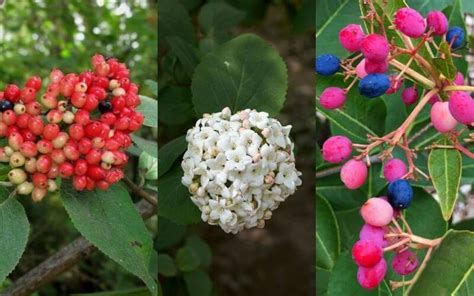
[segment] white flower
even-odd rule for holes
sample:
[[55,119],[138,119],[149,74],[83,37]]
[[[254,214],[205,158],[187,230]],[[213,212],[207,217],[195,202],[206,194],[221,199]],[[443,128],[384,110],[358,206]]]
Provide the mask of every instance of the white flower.
[[293,144],[289,137],[291,126],[282,126],[277,120],[270,118],[267,113],[248,109],[232,114],[229,108],[225,108],[222,112],[207,114],[197,121],[194,127],[187,132],[186,139],[188,143],[188,148],[183,157],[182,165],[183,173],[182,182],[189,190],[192,202],[201,210],[201,219],[211,225],[218,225],[226,232],[235,234],[244,229],[265,226],[265,220],[270,219],[273,211],[290,195],[294,193],[297,187],[301,184],[300,173],[295,168],[293,151]]

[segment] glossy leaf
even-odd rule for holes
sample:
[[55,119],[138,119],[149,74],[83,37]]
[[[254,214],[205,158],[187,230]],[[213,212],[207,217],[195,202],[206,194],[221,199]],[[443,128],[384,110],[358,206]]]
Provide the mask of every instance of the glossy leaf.
[[201,266],[205,267],[209,267],[212,262],[212,252],[210,246],[202,239],[199,236],[195,235],[191,235],[193,236],[189,236],[186,240],[186,245],[195,251],[198,256],[199,256],[199,259]]
[[317,195],[316,198],[316,223],[317,227],[316,232],[316,266],[323,269],[331,270],[340,252],[340,243],[339,232],[336,217],[329,203],[323,198]]
[[445,76],[448,80],[452,81],[455,78],[456,74],[456,68],[453,62],[453,60],[451,54],[451,50],[447,42],[443,41],[439,46],[439,51],[444,54],[444,58],[435,58],[433,59],[433,63],[436,69]]
[[132,134],[131,136],[132,140],[138,147],[139,148],[147,153],[152,156],[156,158],[158,157],[158,146],[156,142],[144,139],[136,135]]
[[194,270],[199,267],[200,263],[200,259],[198,253],[192,248],[188,246],[185,246],[177,250],[176,257],[176,264],[180,271],[187,272]]

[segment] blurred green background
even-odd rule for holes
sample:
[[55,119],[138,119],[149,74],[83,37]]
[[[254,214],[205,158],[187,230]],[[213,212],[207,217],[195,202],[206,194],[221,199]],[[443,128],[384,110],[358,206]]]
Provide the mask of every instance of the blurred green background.
[[[36,75],[46,78],[52,68],[58,68],[65,72],[81,72],[90,68],[90,57],[96,53],[115,57],[128,65],[131,71],[132,80],[142,87],[140,93],[155,97],[150,81],[157,81],[157,12],[156,1],[136,0],[132,1],[82,0],[6,0],[5,5],[0,10],[0,90],[8,83],[16,83],[23,86],[29,76]],[[39,204],[33,204],[28,197],[18,198],[24,204],[31,225],[30,236],[27,248],[19,264],[3,286],[7,286],[74,239],[79,235],[72,225],[57,196],[52,195]],[[63,295],[125,289],[142,286],[141,282],[97,251],[93,256],[59,276],[50,284],[42,288],[36,295]],[[127,168],[129,177],[137,180],[137,157],[132,157]],[[155,138],[157,129],[143,127],[138,134],[145,138]],[[156,219],[151,218],[147,223],[151,231],[156,233]]]

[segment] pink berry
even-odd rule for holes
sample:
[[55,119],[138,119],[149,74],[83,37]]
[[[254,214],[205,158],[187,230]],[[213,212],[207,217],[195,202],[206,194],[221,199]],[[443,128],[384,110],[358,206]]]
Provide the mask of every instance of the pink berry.
[[386,260],[382,258],[375,266],[369,268],[363,267],[359,267],[357,274],[357,279],[359,283],[363,288],[368,289],[373,289],[378,286],[385,276],[387,269],[387,265]]
[[392,158],[386,162],[383,169],[383,173],[385,178],[388,182],[392,182],[396,180],[401,179],[407,172],[407,168],[405,164],[402,160],[396,158]]
[[373,226],[369,224],[364,224],[359,234],[359,239],[362,240],[369,240],[373,241],[378,245],[382,247],[385,247],[386,243],[387,243],[384,237],[385,233],[384,229],[381,227]]
[[328,162],[333,163],[338,163],[346,159],[351,155],[352,151],[352,143],[347,137],[341,136],[332,136],[323,143],[322,150],[323,159]]
[[424,19],[420,13],[415,10],[411,8],[401,8],[395,13],[394,18],[394,23],[397,29],[401,31],[404,34],[408,36],[413,38],[417,38],[421,36],[424,32],[426,28],[426,24]]
[[320,102],[323,107],[327,109],[335,109],[341,107],[344,103],[346,99],[346,95],[345,91],[341,88],[337,87],[328,87],[321,93],[320,98]]
[[361,26],[357,24],[350,24],[340,30],[339,35],[339,40],[341,44],[344,48],[350,52],[355,52],[359,50],[360,50],[360,45],[365,35],[363,31]]
[[402,84],[403,80],[403,78],[398,79],[398,80],[396,79],[397,75],[390,75],[389,78],[390,82],[390,86],[388,90],[384,93],[388,94],[392,94],[398,92]]
[[374,197],[376,198],[371,198],[367,200],[361,208],[360,212],[363,219],[366,223],[375,226],[380,227],[388,225],[391,221],[393,217],[393,209],[389,202],[381,198]]
[[389,45],[387,40],[384,36],[376,34],[370,34],[365,37],[361,43],[361,50],[366,59],[369,59],[375,62],[381,62],[386,60],[388,56],[390,50]]
[[440,102],[441,100],[441,99],[438,94],[436,94],[432,96],[428,102],[429,104],[433,105],[437,102]]
[[361,79],[368,75],[368,74],[365,69],[365,65],[366,59],[362,59],[356,67],[355,69],[357,77]]
[[416,253],[413,252],[409,250],[406,250],[402,252],[395,255],[392,262],[392,267],[395,272],[401,275],[407,275],[413,272],[418,266],[419,261],[418,260]]
[[381,260],[383,255],[383,251],[382,247],[375,242],[371,240],[358,240],[354,245],[352,249],[352,256],[355,262],[358,266],[367,267],[373,267]]
[[362,186],[367,179],[368,171],[366,164],[362,161],[351,159],[343,165],[340,172],[340,176],[342,181],[348,189],[356,189]]
[[458,91],[454,91],[450,93],[449,105],[449,109],[453,117],[459,122],[467,125],[474,123],[474,101],[471,96],[466,92]]
[[369,59],[366,59],[365,64],[365,68],[366,72],[370,74],[375,73],[385,73],[388,69],[388,63],[387,61],[375,62]]
[[456,85],[464,85],[464,77],[462,73],[461,72],[457,72],[457,73],[453,82]]
[[410,105],[414,103],[418,100],[418,91],[416,87],[417,86],[406,87],[402,92],[401,97],[403,101],[406,105]]
[[433,10],[428,13],[426,19],[428,28],[432,30],[434,35],[442,35],[446,33],[448,28],[448,21],[446,17],[441,11]]
[[451,115],[449,108],[449,102],[436,102],[431,109],[431,121],[434,127],[438,132],[442,133],[446,133],[452,130],[456,127],[457,123],[456,119]]

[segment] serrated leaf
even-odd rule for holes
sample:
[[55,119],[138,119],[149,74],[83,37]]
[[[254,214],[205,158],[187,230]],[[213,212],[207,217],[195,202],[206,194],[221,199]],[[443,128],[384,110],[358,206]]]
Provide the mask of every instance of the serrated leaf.
[[275,116],[282,107],[285,100],[288,82],[286,65],[276,50],[260,37],[252,34],[243,34],[221,45],[202,59],[195,71],[192,82],[193,104],[198,115],[220,111],[225,107],[230,107],[233,112],[249,108],[267,112]]
[[328,270],[332,269],[340,252],[340,246],[339,229],[337,223],[336,217],[328,201],[316,194],[316,226],[317,224],[316,233],[316,266],[323,269]]
[[462,285],[468,278],[473,269],[474,255],[474,233],[466,231],[457,231],[449,230],[438,248],[434,250],[429,261],[427,263],[426,267],[422,270],[414,284],[407,290],[407,295],[414,296],[443,295],[452,295],[457,292]]
[[444,41],[439,45],[439,52],[443,53],[443,58],[435,58],[432,60],[433,64],[438,71],[444,75],[447,79],[451,81],[455,79],[456,73],[456,68],[453,62],[449,45]]
[[[18,263],[25,249],[27,244],[30,227],[24,208],[15,198],[8,198],[0,204],[0,282],[1,284],[13,270]],[[2,196],[4,195],[8,196],[8,192],[2,192]]]
[[131,137],[132,141],[142,150],[146,152],[150,155],[156,158],[158,158],[158,146],[157,142],[152,141],[144,139],[136,135],[132,134]]
[[192,120],[196,117],[192,100],[191,92],[189,87],[182,87],[172,86],[160,92],[159,101],[160,101],[158,113],[160,122],[162,122],[171,125],[178,125],[186,123]]
[[185,71],[189,78],[191,78],[194,72],[195,68],[199,62],[199,57],[197,49],[191,44],[182,39],[183,38],[172,36],[174,37],[167,37],[167,41],[171,49],[176,56],[183,67]]
[[169,170],[180,156],[183,154],[187,147],[187,144],[185,136],[181,136],[175,139],[174,139],[161,147],[158,154],[158,179]]
[[183,275],[185,283],[186,281],[187,290],[190,296],[208,296],[212,295],[212,291],[213,287],[212,282],[208,275],[204,272],[200,270],[195,270],[195,271],[187,273]]
[[201,266],[206,267],[210,266],[212,262],[212,253],[211,249],[207,243],[197,235],[191,235],[193,236],[189,236],[186,240],[186,245],[193,249],[196,252],[200,259]]
[[192,271],[198,268],[201,262],[198,253],[192,248],[188,246],[185,246],[177,250],[176,257],[176,262],[177,266],[180,271],[187,272]]
[[143,125],[151,127],[158,127],[158,101],[149,97],[140,95],[141,103],[136,109],[136,111],[142,113],[144,116],[144,120]]
[[198,16],[198,20],[201,27],[206,34],[213,34],[214,31],[221,31],[226,30],[230,28],[239,24],[245,17],[245,13],[239,10],[224,2],[211,2],[204,4],[201,9]]
[[85,193],[76,191],[70,181],[64,181],[61,186],[61,195],[64,206],[76,229],[89,241],[105,254],[128,271],[138,277],[146,284],[152,295],[157,295],[157,285],[149,271],[151,255],[153,250],[152,238],[139,214],[136,210],[127,190],[118,184],[114,184],[106,191],[96,190]]
[[460,152],[454,149],[433,149],[430,153],[428,160],[428,169],[434,186],[439,197],[439,202],[441,210],[443,214],[443,218],[448,221],[453,213],[455,204],[457,199],[458,191],[460,185],[462,166],[462,158]]
[[159,44],[160,48],[169,46],[168,45],[165,38],[172,36],[177,36],[181,38],[190,42],[194,42],[195,37],[194,29],[192,24],[191,19],[186,9],[179,1],[173,0],[159,0],[158,3],[159,16],[158,20],[158,24],[160,40]]
[[181,184],[181,179],[183,175],[183,172],[180,165],[175,165],[175,167],[161,177],[158,181],[159,210],[159,215],[179,224],[190,224],[200,222],[200,212],[197,206],[194,205],[190,198],[190,194],[185,186]]
[[159,274],[160,274],[167,277],[171,277],[176,275],[177,273],[177,269],[174,262],[173,258],[167,254],[159,254],[158,257],[158,270]]

